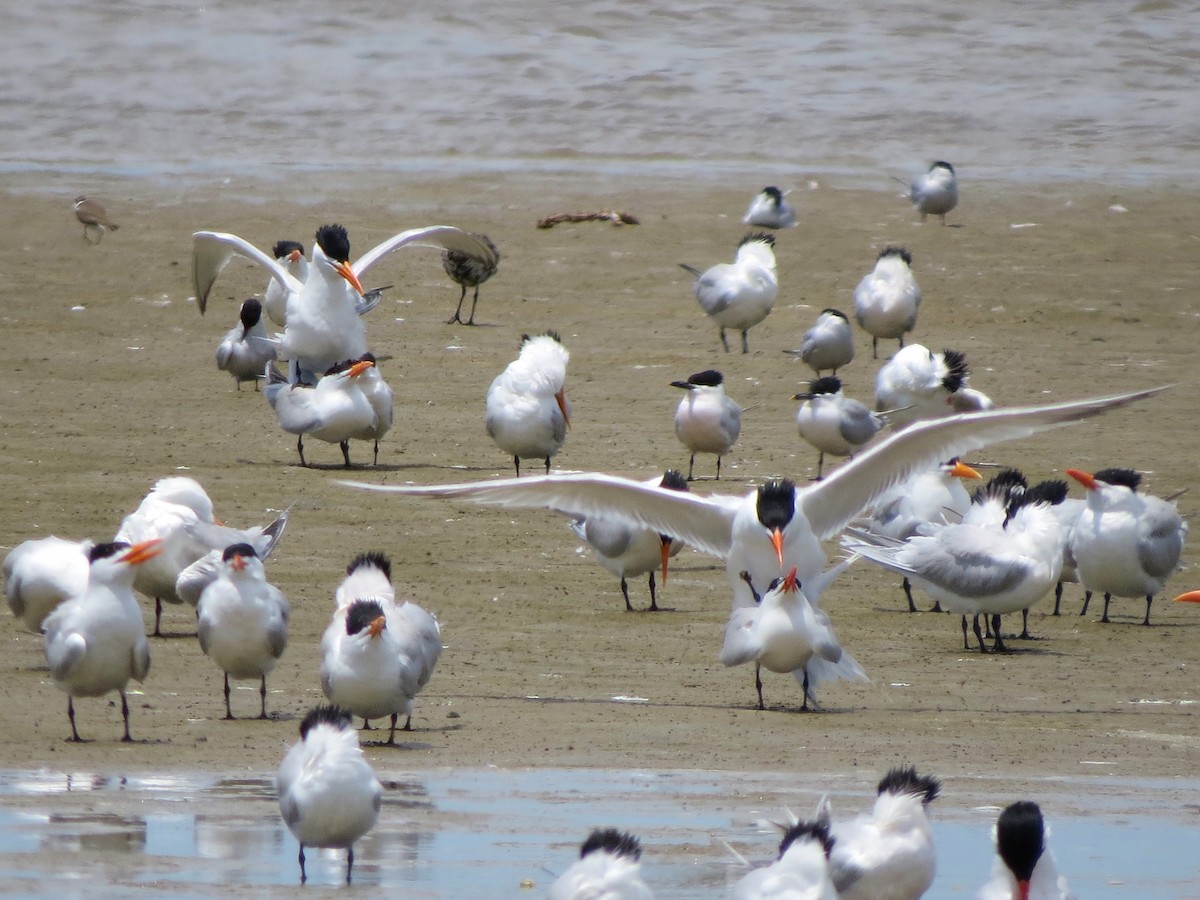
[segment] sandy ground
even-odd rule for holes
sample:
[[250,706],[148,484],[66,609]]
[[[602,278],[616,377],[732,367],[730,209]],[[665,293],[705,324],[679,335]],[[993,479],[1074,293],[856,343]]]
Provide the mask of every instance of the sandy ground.
[[[397,395],[397,423],[373,469],[367,445],[353,447],[356,479],[439,483],[510,475],[512,465],[483,432],[483,396],[525,332],[556,328],[572,354],[568,383],[575,424],[555,468],[646,476],[688,463],[670,422],[679,394],[668,382],[712,366],[724,370],[731,394],[747,408],[741,441],[724,463],[722,481],[698,481],[695,491],[744,492],[770,475],[811,476],[817,456],[795,436],[793,394],[810,373],[785,354],[825,305],[850,310],[852,288],[887,242],[907,245],[925,298],[913,340],[967,352],[975,385],[1006,405],[1051,402],[1178,382],[1166,395],[1091,422],[979,453],[975,460],[1019,465],[1035,480],[1074,467],[1135,466],[1158,495],[1193,488],[1180,505],[1189,512],[1197,495],[1192,434],[1199,405],[1192,366],[1199,305],[1194,290],[1197,194],[1186,190],[965,184],[953,228],[920,224],[884,181],[871,191],[831,183],[795,194],[802,225],[778,236],[780,298],[773,314],[750,334],[751,354],[725,354],[676,263],[704,266],[731,258],[754,183],[723,188],[613,178],[610,183],[518,176],[419,181],[324,174],[287,183],[183,188],[133,180],[78,184],[55,178],[11,177],[1,212],[6,243],[0,293],[4,340],[0,513],[3,548],[46,534],[107,539],[157,478],[184,472],[200,480],[227,524],[261,524],[291,505],[293,523],[267,568],[293,605],[289,648],[269,683],[273,721],[223,721],[220,671],[199,652],[189,608],[169,607],[147,682],[132,698],[134,744],[120,744],[120,713],[106,698],[77,704],[84,745],[67,744],[66,702],[44,670],[41,638],[4,623],[0,757],[9,768],[273,772],[303,713],[320,699],[318,645],[344,565],[358,552],[378,548],[393,557],[399,591],[439,615],[447,648],[400,748],[369,748],[376,765],[394,768],[502,766],[870,772],[904,761],[944,775],[1190,775],[1195,758],[1199,609],[1156,601],[1151,628],[1141,627],[1142,602],[1115,600],[1113,625],[1079,615],[1082,590],[1069,586],[1059,618],[1044,603],[1029,620],[1036,637],[1005,656],[963,652],[956,617],[907,611],[896,580],[860,562],[824,598],[844,644],[871,674],[870,685],[834,685],[822,691],[823,712],[799,714],[800,688],[790,677],[766,675],[767,712],[756,711],[751,668],[726,669],[717,661],[729,588],[719,561],[685,550],[659,598],[671,611],[626,613],[616,580],[592,562],[558,516],[378,496],[346,490],[337,446],[307,442],[312,469],[298,467],[294,439],[279,430],[263,398],[214,369],[213,347],[236,319],[237,302],[264,287],[261,272],[237,263],[225,270],[203,319],[190,298],[191,231],[230,230],[265,248],[283,236],[308,241],[319,223],[347,224],[357,254],[404,227],[444,222],[491,234],[504,255],[498,276],[484,286],[475,328],[445,325],[458,294],[431,251],[408,251],[383,263],[367,281],[396,283],[369,321],[369,338]],[[104,202],[122,227],[96,247],[83,241],[70,202],[82,189]],[[582,224],[535,230],[541,215],[616,207],[641,217],[640,226]],[[843,373],[849,394],[869,400],[877,365],[861,333],[858,358]],[[256,684],[234,694],[237,714],[257,712]],[[1165,596],[1196,586],[1185,570],[1169,583]],[[635,584],[635,604],[648,605],[644,583]]]

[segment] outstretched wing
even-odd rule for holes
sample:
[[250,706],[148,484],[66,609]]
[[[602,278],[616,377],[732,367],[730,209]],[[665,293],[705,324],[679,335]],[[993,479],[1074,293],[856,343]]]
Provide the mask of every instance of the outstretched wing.
[[498,261],[496,252],[476,236],[453,226],[426,226],[405,231],[393,236],[370,250],[353,263],[351,267],[357,277],[361,280],[365,273],[385,256],[405,246],[415,246],[458,251],[477,258],[494,267]]
[[200,312],[205,314],[208,296],[220,272],[234,255],[239,255],[262,266],[289,292],[298,292],[302,286],[283,266],[245,240],[233,234],[207,231],[200,231],[193,234],[193,287]]

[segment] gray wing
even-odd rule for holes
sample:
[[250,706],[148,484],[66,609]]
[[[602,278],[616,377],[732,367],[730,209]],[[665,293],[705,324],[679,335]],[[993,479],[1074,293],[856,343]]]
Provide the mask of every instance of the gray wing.
[[492,266],[499,262],[496,252],[476,236],[453,226],[427,226],[404,231],[392,237],[373,248],[353,263],[352,270],[360,278],[385,256],[405,246],[415,246],[458,251],[485,261]]
[[[181,571],[176,580],[175,589],[181,599],[193,607],[197,606],[204,589],[218,577],[223,548],[213,550]],[[201,638],[202,648],[205,641]]]
[[840,432],[843,438],[853,446],[858,447],[868,442],[884,426],[884,420],[859,401],[849,400],[843,404],[843,416],[840,421]]
[[628,551],[632,534],[631,528],[623,522],[609,518],[594,516],[585,520],[583,529],[585,540],[602,555],[612,559]]
[[1174,571],[1178,564],[1187,530],[1187,526],[1173,505],[1156,497],[1147,497],[1147,531],[1139,541],[1137,549],[1139,561],[1146,572],[1154,578],[1166,580]]
[[282,265],[236,234],[200,231],[193,234],[193,287],[200,312],[204,314],[211,289],[221,271],[234,255],[239,255],[264,267],[273,278],[288,292],[298,292],[302,286]]
[[139,635],[131,651],[132,675],[139,683],[144,681],[149,672],[151,661],[149,644],[144,635]]

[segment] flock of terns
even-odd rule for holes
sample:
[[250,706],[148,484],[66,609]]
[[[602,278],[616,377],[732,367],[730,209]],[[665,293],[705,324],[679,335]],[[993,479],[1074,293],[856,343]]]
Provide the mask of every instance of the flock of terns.
[[[675,433],[691,454],[687,475],[671,470],[646,482],[596,473],[550,474],[571,424],[565,386],[569,353],[555,332],[523,336],[517,357],[487,389],[486,430],[514,464],[516,478],[437,486],[344,483],[357,489],[547,510],[570,515],[575,532],[620,581],[630,611],[627,577],[649,575],[652,610],[656,609],[655,576],[684,545],[724,558],[733,602],[719,658],[728,666],[754,663],[759,709],[764,709],[761,670],[793,675],[802,687],[804,709],[823,679],[867,680],[867,673],[838,640],[819,595],[860,557],[901,575],[911,610],[914,585],[961,618],[965,648],[969,615],[982,653],[981,615],[1001,651],[1000,616],[1027,609],[1068,579],[1105,595],[1105,621],[1111,597],[1145,597],[1146,611],[1177,565],[1188,526],[1171,502],[1141,493],[1133,470],[1067,471],[1086,491],[1086,500],[1069,500],[1065,482],[1029,483],[1010,469],[969,495],[961,481],[982,478],[958,458],[985,446],[1078,421],[1152,396],[1164,388],[1037,407],[1002,408],[971,387],[963,354],[904,344],[921,302],[907,249],[888,246],[854,292],[854,319],[873,341],[897,339],[900,348],[878,371],[874,408],[844,396],[836,372],[855,355],[851,320],[838,310],[824,309],[795,352],[818,376],[798,400],[797,431],[819,451],[817,479],[805,484],[778,477],[740,496],[690,492],[697,454],[727,455],[740,434],[741,408],[726,393],[722,373],[710,369],[672,383],[685,392],[675,414]],[[151,654],[134,591],[156,599],[155,635],[160,634],[163,602],[194,606],[200,647],[225,674],[225,718],[232,718],[229,679],[260,679],[260,717],[266,718],[266,678],[287,647],[288,602],[267,579],[263,563],[286,530],[288,512],[263,526],[239,531],[219,523],[204,489],[190,477],[161,479],[106,543],[47,538],[18,545],[4,561],[5,589],[13,614],[42,635],[54,683],[67,694],[72,740],[79,741],[73,699],[119,692],[126,741],[130,740],[126,683],[147,677]],[[237,381],[260,383],[282,430],[295,435],[302,466],[305,436],[340,446],[347,467],[350,440],[379,441],[393,424],[393,396],[367,343],[364,318],[387,287],[366,291],[361,281],[384,256],[409,245],[439,248],[445,270],[463,288],[451,322],[473,324],[479,286],[496,272],[501,254],[489,238],[448,226],[419,227],[396,235],[350,263],[349,235],[340,225],[319,228],[308,259],[301,244],[281,240],[268,255],[237,235],[202,230],[194,235],[193,279],[201,314],[222,268],[237,255],[260,265],[270,277],[262,300],[247,300],[216,352],[217,364]],[[350,562],[321,643],[321,686],[331,704],[309,712],[278,773],[280,813],[300,844],[301,881],[306,878],[304,846],[346,847],[351,878],[354,844],[378,818],[382,788],[364,758],[350,718],[390,719],[389,742],[437,663],[442,647],[437,619],[394,594],[387,557],[368,552]],[[749,873],[736,887],[736,897],[920,897],[933,881],[934,857],[925,809],[938,793],[937,781],[898,769],[883,779],[872,815],[834,823],[826,803],[812,822],[792,822],[773,864]],[[726,329],[737,330],[748,353],[748,331],[769,314],[777,292],[772,234],[754,230],[739,245],[734,262],[692,272],[695,297],[729,351]],[[1035,805],[1023,802],[1003,811],[997,828],[998,866],[993,897],[1063,897]],[[638,841],[620,832],[598,832],[583,845],[582,859],[553,885],[551,898],[651,896],[638,877]],[[920,216],[948,214],[959,199],[953,166],[940,161],[913,181],[909,194]],[[789,228],[797,221],[783,191],[769,186],[751,202],[743,223],[759,229]],[[99,203],[80,197],[74,207],[87,239],[116,228]],[[822,543],[837,536],[847,554],[831,567]],[[543,461],[546,474],[521,477],[521,459]],[[825,454],[851,459],[826,476]],[[468,319],[461,312],[469,287],[475,291]],[[266,319],[283,329],[268,335]]]

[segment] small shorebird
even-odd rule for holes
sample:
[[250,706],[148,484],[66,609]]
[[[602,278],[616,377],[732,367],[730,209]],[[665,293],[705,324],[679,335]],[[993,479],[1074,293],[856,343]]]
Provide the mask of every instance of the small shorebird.
[[[466,325],[474,325],[474,316],[479,294],[479,286],[491,278],[497,271],[500,258],[500,254],[494,243],[487,235],[477,233],[472,235],[491,250],[491,256],[480,256],[459,250],[445,250],[442,254],[442,266],[445,271],[461,288],[460,300],[453,315],[446,324],[458,323]],[[468,287],[474,289],[472,306],[468,320],[464,322],[460,316]]]
[[[90,243],[99,243],[105,231],[116,231],[120,227],[112,221],[104,207],[96,201],[80,195],[74,201],[73,205],[75,214],[78,220],[83,226],[85,239]],[[94,230],[97,236],[94,242],[90,235]]]
[[852,330],[846,315],[836,309],[826,308],[820,314],[815,325],[803,334],[799,350],[785,350],[788,354],[799,357],[820,377],[822,371],[829,370],[836,376],[837,370],[853,360],[855,352]]
[[925,173],[918,174],[911,181],[909,197],[915,209],[920,213],[923,222],[929,214],[938,215],[945,226],[945,215],[956,207],[958,200],[956,173],[952,165],[944,161],[935,161]]

